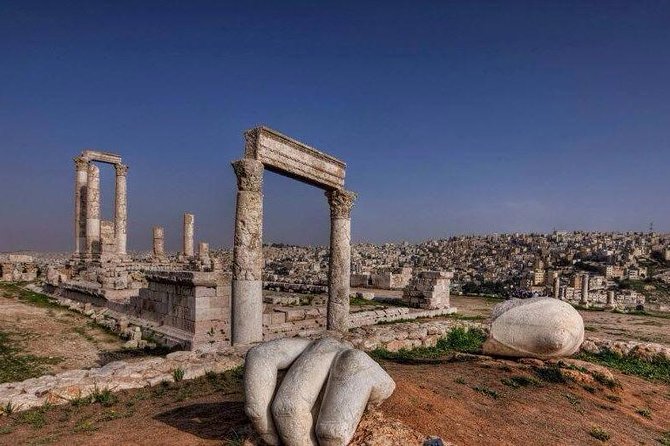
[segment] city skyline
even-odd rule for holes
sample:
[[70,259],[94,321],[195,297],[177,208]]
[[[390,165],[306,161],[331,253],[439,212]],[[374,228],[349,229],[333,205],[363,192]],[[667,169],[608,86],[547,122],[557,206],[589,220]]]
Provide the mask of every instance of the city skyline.
[[[415,6],[396,4],[380,9],[368,4],[318,5],[253,6],[203,2],[197,8],[173,3],[161,7],[73,3],[69,9],[36,2],[27,10],[20,5],[4,6],[0,20],[3,66],[0,117],[3,193],[0,223],[0,251],[31,250],[72,251],[73,175],[72,158],[88,146],[121,154],[128,165],[128,247],[133,250],[150,249],[152,225],[166,226],[166,249],[178,250],[183,212],[195,213],[196,239],[227,247],[232,245],[236,180],[229,163],[243,155],[243,130],[264,123],[347,162],[347,187],[360,194],[352,214],[353,242],[416,241],[467,233],[549,232],[553,229],[577,230],[646,231],[652,220],[658,232],[670,232],[667,167],[670,161],[670,90],[666,81],[670,72],[670,8],[661,2],[594,4],[579,2],[545,5],[517,2],[504,6],[485,3]],[[264,241],[294,244],[328,244],[328,206],[322,192],[270,173],[266,174]],[[102,168],[103,218],[113,216],[113,170]]]

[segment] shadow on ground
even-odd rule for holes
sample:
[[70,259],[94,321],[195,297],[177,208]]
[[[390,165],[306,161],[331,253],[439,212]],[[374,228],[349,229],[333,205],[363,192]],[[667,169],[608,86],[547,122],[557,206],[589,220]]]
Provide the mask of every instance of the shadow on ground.
[[249,431],[248,420],[244,412],[244,402],[221,402],[219,403],[202,403],[184,406],[156,415],[154,419],[180,430],[204,439],[237,440],[244,437]]

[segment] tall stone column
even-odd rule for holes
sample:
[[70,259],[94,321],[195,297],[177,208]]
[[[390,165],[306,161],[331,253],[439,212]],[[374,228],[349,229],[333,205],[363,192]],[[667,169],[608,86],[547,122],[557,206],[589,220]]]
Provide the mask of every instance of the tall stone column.
[[185,213],[183,223],[183,254],[187,257],[192,257],[194,254],[194,215],[189,213]]
[[116,253],[120,256],[125,256],[127,252],[127,176],[128,166],[123,164],[115,164],[116,177],[115,190],[115,214],[114,225],[116,245]]
[[328,288],[329,296],[327,307],[327,326],[328,330],[346,331],[348,327],[350,300],[351,236],[351,210],[357,194],[349,191],[336,189],[326,192],[330,208],[331,222],[329,276]]
[[613,290],[609,290],[607,293],[606,308],[611,309],[616,308],[615,297],[615,293]]
[[262,314],[263,310],[262,287],[263,258],[262,243],[262,229],[263,205],[262,184],[264,167],[261,162],[250,159],[242,159],[232,163],[237,179],[238,190],[237,195],[233,258],[232,295],[232,341],[234,345],[258,342],[262,341]]
[[75,217],[74,221],[75,229],[75,257],[84,258],[87,251],[86,228],[86,207],[87,189],[88,167],[88,161],[83,157],[79,156],[74,159],[76,172],[75,173]]
[[86,218],[86,254],[89,259],[99,256],[101,251],[100,228],[100,182],[99,169],[94,163],[89,163],[87,173],[87,181]]
[[589,275],[587,274],[582,275],[581,293],[581,297],[580,304],[584,305],[588,305],[589,293]]
[[162,259],[165,255],[164,246],[164,228],[160,226],[153,226],[153,256],[158,259]]
[[553,290],[555,300],[556,299],[560,299],[560,276],[557,275],[554,279]]

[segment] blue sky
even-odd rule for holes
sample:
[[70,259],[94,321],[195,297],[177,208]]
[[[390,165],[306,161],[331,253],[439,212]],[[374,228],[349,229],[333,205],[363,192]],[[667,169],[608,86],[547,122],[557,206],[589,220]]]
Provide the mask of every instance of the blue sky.
[[[644,230],[652,220],[659,231],[670,231],[669,183],[670,147],[670,2],[565,1],[491,2],[325,2],[125,1],[0,2],[0,249],[72,250],[73,157],[87,146],[120,153],[129,166],[129,248],[149,249],[152,224],[165,225],[168,249],[178,249],[183,211],[196,214],[196,238],[218,246],[231,246],[234,214],[235,181],[230,162],[243,154],[243,130],[263,123],[346,161],[348,187],[360,194],[351,222],[354,241],[424,240],[457,234],[565,229],[608,230]],[[265,182],[265,242],[328,243],[328,207],[321,191],[269,173]],[[111,219],[113,170],[103,168],[103,216]]]

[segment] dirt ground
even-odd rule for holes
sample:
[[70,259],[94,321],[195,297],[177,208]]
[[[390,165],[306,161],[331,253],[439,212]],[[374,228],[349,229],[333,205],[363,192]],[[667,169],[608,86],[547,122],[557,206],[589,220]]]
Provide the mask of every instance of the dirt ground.
[[0,290],[0,331],[7,334],[13,346],[18,347],[22,354],[48,359],[45,372],[57,373],[65,370],[87,368],[101,365],[107,362],[124,357],[131,353],[122,351],[123,340],[92,323],[89,318],[65,309],[54,307],[43,307],[17,300],[10,291]]
[[[411,365],[382,362],[397,383],[397,390],[380,408],[379,412],[367,415],[353,445],[419,445],[423,435],[437,435],[457,445],[601,445],[590,433],[597,428],[611,436],[607,444],[626,445],[654,445],[670,430],[670,386],[616,373],[622,387],[613,389],[600,385],[587,386],[576,382],[558,383],[536,380],[526,366],[510,361],[463,361]],[[253,438],[243,410],[243,395],[238,375],[229,373],[185,382],[121,392],[117,400],[76,406],[61,406],[0,417],[0,444],[9,446],[28,444],[78,445],[242,445],[245,438]],[[509,386],[509,378],[528,375],[533,383],[522,386]],[[371,432],[389,431],[393,440],[375,441]]]

